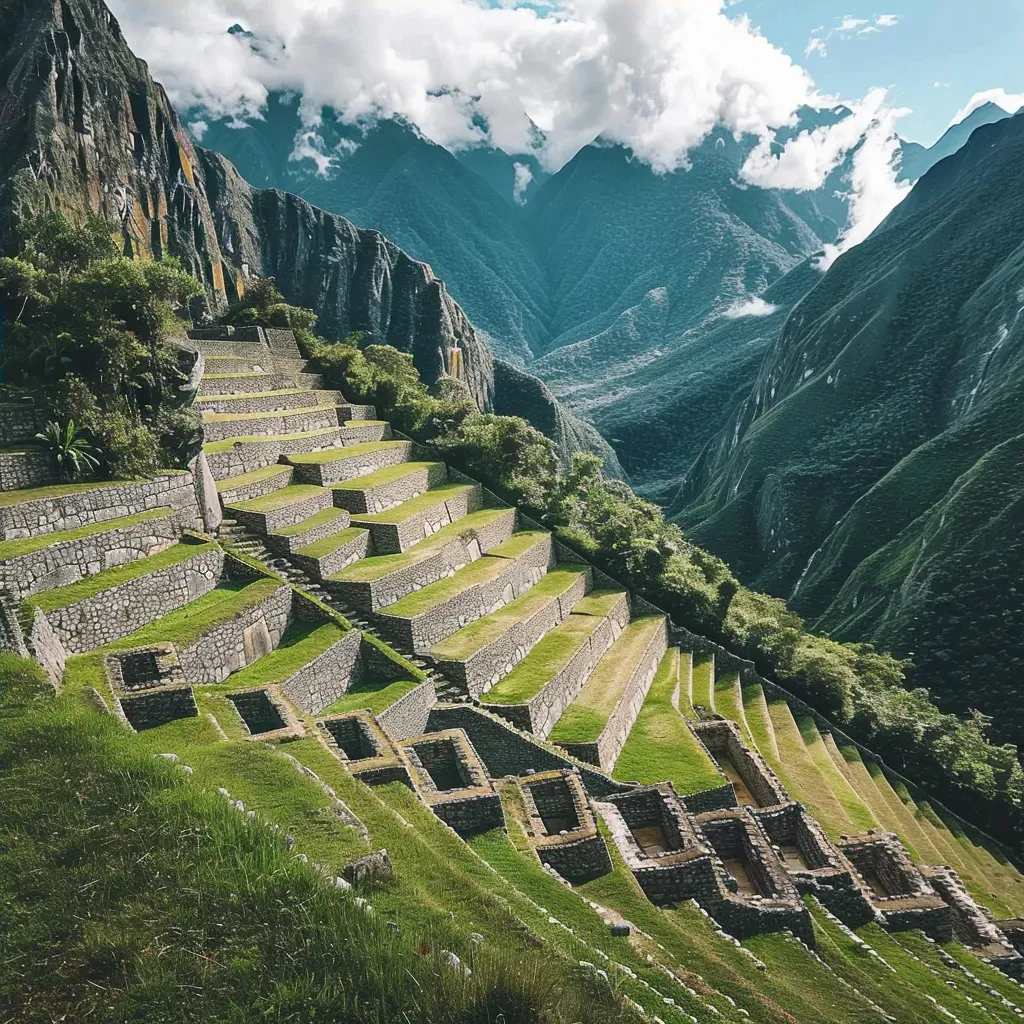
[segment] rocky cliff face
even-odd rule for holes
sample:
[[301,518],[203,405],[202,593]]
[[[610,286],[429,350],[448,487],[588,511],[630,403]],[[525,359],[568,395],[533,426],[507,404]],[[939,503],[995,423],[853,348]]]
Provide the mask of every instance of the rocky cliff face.
[[316,309],[326,334],[340,334],[360,330],[412,354],[425,379],[434,380],[443,370],[448,349],[460,347],[467,383],[481,408],[493,406],[493,363],[488,347],[427,265],[413,260],[376,232],[358,230],[344,218],[326,213],[278,190],[250,188],[228,162],[193,145],[162,89],[126,45],[116,20],[100,0],[0,0],[0,247],[11,243],[24,216],[34,210],[58,208],[78,217],[90,211],[107,219],[127,254],[144,258],[174,255],[203,283],[216,306],[244,291],[246,271],[275,277],[289,301]]

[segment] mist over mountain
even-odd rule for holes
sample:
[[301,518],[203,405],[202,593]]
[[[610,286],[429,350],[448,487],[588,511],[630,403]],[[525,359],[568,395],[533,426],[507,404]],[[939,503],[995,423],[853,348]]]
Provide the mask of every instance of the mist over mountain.
[[869,240],[842,256],[787,314],[758,372],[756,384],[695,463],[677,499],[678,517],[693,538],[729,560],[747,581],[790,599],[797,610],[841,639],[872,639],[903,655],[913,652],[916,678],[958,711],[977,707],[994,716],[1001,735],[1020,736],[1024,719],[1017,679],[1024,664],[1022,644],[1024,572],[1021,526],[1024,521],[1024,206],[1018,173],[1024,156],[1024,116],[977,127],[964,148],[936,164]]

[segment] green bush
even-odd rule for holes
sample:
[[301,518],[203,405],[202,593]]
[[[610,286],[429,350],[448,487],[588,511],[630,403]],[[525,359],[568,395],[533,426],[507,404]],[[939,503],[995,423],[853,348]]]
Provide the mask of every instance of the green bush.
[[114,476],[136,476],[185,457],[181,450],[181,418],[169,417],[167,411],[181,404],[180,385],[187,379],[179,367],[179,352],[165,341],[179,325],[173,310],[202,291],[199,285],[175,260],[135,261],[120,256],[104,222],[95,217],[75,226],[60,214],[47,214],[29,225],[20,254],[0,259],[0,294],[7,319],[3,366],[7,382],[14,387],[34,390],[51,419],[75,421],[102,455],[104,472]]

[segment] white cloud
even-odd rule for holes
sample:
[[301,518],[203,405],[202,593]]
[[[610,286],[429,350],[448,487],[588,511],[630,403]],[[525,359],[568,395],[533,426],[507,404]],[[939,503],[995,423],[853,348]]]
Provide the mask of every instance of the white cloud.
[[813,29],[803,55],[808,56],[816,54],[822,57],[827,57],[829,41],[835,37],[848,38],[878,33],[883,29],[893,27],[898,24],[899,16],[892,14],[883,14],[868,18],[862,18],[846,15],[838,19],[834,26],[826,31],[823,26]]
[[514,163],[514,177],[513,196],[516,203],[521,205],[525,203],[525,195],[526,191],[533,179],[533,174],[528,165],[518,162]]
[[[544,6],[489,6],[477,0],[176,0],[109,0],[128,39],[178,106],[204,108],[210,117],[258,118],[271,91],[301,94],[304,130],[297,135],[293,159],[313,162],[318,174],[329,174],[343,153],[326,149],[318,127],[323,107],[331,107],[345,123],[364,125],[379,117],[402,116],[430,139],[452,150],[488,143],[510,154],[530,154],[554,171],[597,137],[624,145],[658,174],[687,168],[687,155],[716,126],[759,139],[739,178],[764,187],[815,189],[868,132],[876,135],[883,120],[884,92],[874,90],[835,126],[797,135],[776,155],[770,151],[777,129],[794,127],[801,106],[835,107],[835,98],[821,95],[809,74],[763,36],[746,15],[730,14],[724,0],[564,0]],[[891,15],[844,19],[818,39],[844,34],[891,23]],[[851,181],[857,211],[875,211],[876,200],[857,191],[877,187],[875,176],[862,173]],[[845,237],[861,236],[860,213]],[[237,23],[247,32],[228,32]]]
[[200,119],[192,122],[188,125],[190,131],[194,139],[198,142],[202,141],[209,127],[208,121]]
[[932,82],[932,87],[937,89],[944,88],[949,88],[952,84],[949,82],[937,81]]
[[907,181],[898,181],[895,166],[900,150],[900,145],[895,128],[896,120],[910,112],[905,108],[888,108],[880,107],[853,158],[850,178],[851,192],[849,198],[848,225],[837,244],[826,246],[824,254],[818,262],[819,268],[825,270],[842,254],[866,239],[885,218],[905,197],[913,186]]
[[960,123],[972,112],[988,103],[994,103],[1011,114],[1016,113],[1024,104],[1024,94],[1012,94],[1000,87],[979,92],[974,94],[965,106],[958,110],[950,122],[950,126]]
[[739,300],[723,311],[722,315],[727,318],[734,319],[749,317],[764,317],[772,315],[778,310],[778,306],[769,303],[759,296],[752,296],[746,300]]

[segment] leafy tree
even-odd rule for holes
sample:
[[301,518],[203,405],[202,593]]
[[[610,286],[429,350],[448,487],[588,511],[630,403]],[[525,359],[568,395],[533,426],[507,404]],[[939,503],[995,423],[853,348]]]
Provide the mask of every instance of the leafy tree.
[[75,226],[61,214],[47,214],[30,225],[20,254],[0,259],[0,296],[8,320],[3,364],[8,384],[33,389],[54,421],[73,421],[99,449],[106,471],[117,477],[150,473],[182,454],[161,427],[163,411],[179,403],[179,386],[187,379],[179,368],[179,354],[165,339],[178,325],[173,310],[201,292],[200,285],[173,260],[134,261],[119,255],[105,224],[95,217]]

